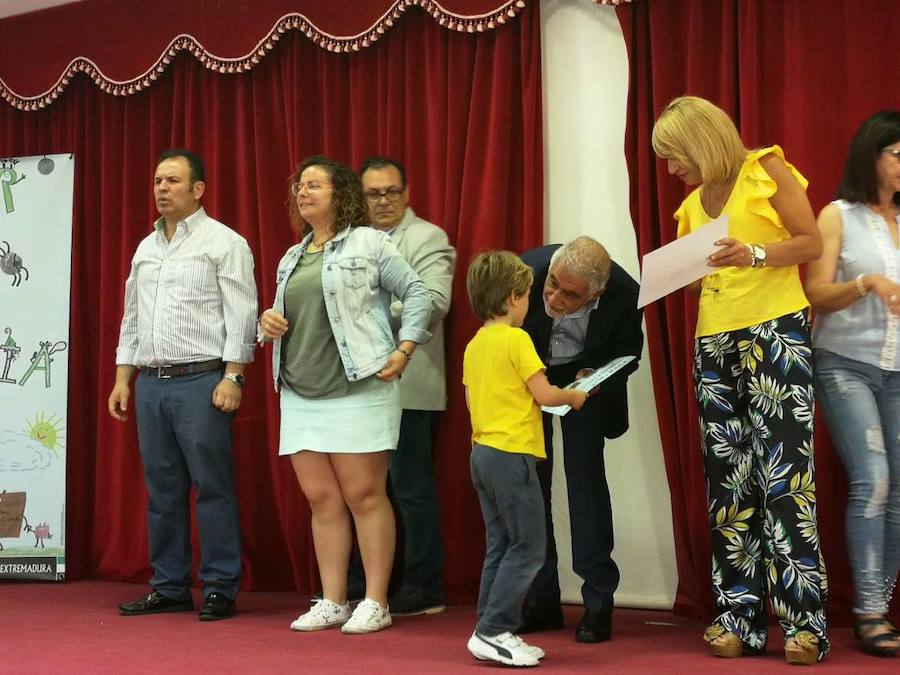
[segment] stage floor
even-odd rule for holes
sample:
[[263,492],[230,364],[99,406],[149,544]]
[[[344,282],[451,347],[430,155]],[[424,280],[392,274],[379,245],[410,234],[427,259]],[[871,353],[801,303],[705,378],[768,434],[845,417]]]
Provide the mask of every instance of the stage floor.
[[[6,675],[56,673],[295,673],[300,672],[420,675],[426,673],[497,673],[495,666],[473,660],[465,646],[474,624],[474,607],[450,607],[445,614],[395,619],[394,627],[374,635],[344,636],[338,629],[314,633],[293,633],[287,626],[309,603],[295,593],[243,593],[238,599],[238,615],[225,621],[200,623],[194,613],[128,617],[118,616],[117,605],[149,591],[142,585],[82,580],[65,584],[0,582],[0,673]],[[783,662],[781,635],[774,633],[769,656],[727,660],[710,657],[701,638],[704,623],[654,611],[616,610],[613,641],[596,645],[576,644],[572,635],[581,611],[579,607],[566,607],[566,629],[529,636],[527,641],[540,646],[548,653],[539,670],[561,673],[676,673],[705,674],[798,672]],[[814,671],[820,673],[900,673],[900,660],[869,657],[855,649],[849,628],[832,630],[833,651]]]

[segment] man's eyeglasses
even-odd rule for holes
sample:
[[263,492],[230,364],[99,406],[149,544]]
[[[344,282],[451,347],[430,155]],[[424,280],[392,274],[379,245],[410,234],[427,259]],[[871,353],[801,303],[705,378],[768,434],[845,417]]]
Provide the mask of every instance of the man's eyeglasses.
[[291,191],[292,195],[297,196],[304,188],[309,193],[315,193],[333,185],[331,183],[322,181],[311,181],[307,183],[299,182],[291,184]]
[[375,204],[383,197],[389,202],[393,203],[399,200],[404,191],[404,188],[392,187],[384,191],[371,190],[364,193],[366,200],[370,203]]

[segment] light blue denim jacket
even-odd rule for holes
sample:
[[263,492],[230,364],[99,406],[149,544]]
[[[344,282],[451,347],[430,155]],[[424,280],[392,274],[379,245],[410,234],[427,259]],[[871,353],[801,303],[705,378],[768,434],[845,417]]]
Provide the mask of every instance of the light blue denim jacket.
[[[371,227],[360,226],[343,229],[325,246],[322,269],[322,283],[327,314],[348,381],[358,381],[381,370],[396,346],[390,322],[390,303],[392,294],[404,302],[398,341],[409,340],[421,345],[432,336],[426,329],[429,324],[432,300],[427,288],[397,250],[387,234]],[[284,315],[284,295],[287,282],[312,238],[311,232],[298,244],[288,249],[278,265],[276,276],[276,291],[273,309]],[[273,379],[278,392],[281,355],[281,339],[275,339],[273,347]]]

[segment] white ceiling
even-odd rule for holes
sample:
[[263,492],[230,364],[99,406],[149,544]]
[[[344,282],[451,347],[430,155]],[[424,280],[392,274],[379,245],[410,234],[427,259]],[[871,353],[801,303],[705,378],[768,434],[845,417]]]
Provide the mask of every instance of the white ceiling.
[[0,18],[21,14],[57,5],[68,4],[75,0],[0,0]]

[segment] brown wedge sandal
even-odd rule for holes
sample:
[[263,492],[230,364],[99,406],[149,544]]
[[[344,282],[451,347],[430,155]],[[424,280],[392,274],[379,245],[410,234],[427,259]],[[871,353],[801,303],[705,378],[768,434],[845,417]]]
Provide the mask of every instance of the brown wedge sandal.
[[785,645],[785,656],[788,664],[795,665],[812,665],[818,662],[819,656],[819,641],[813,634],[807,631],[800,631],[792,637],[787,639]]
[[702,638],[709,644],[710,649],[715,656],[726,658],[735,658],[747,655],[759,655],[765,653],[765,648],[754,648],[742,642],[738,636],[728,631],[722,626],[718,624],[713,624],[707,628]]

